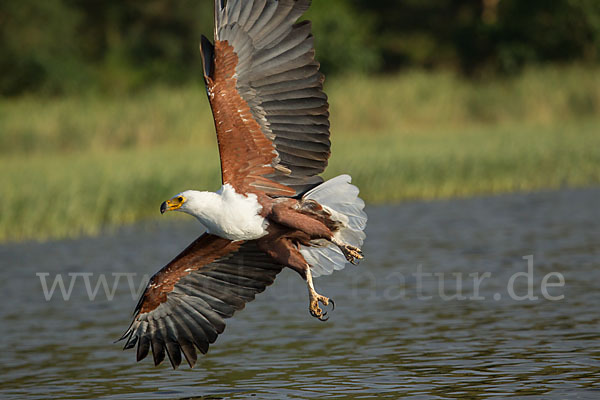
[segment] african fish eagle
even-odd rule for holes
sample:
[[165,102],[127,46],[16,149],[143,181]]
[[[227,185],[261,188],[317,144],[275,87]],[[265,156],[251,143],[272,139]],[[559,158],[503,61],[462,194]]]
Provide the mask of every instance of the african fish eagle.
[[137,346],[137,361],[144,359],[152,348],[155,366],[162,362],[166,353],[174,369],[181,364],[183,354],[191,368],[197,360],[196,349],[204,354],[225,327],[224,319],[229,318],[273,282],[284,266],[296,270],[307,283],[310,315],[323,320],[327,319],[319,304],[326,306],[333,301],[317,293],[313,285],[313,277],[331,273],[363,258],[360,248],[365,237],[366,215],[363,210],[364,204],[347,174],[325,181],[319,175],[326,168],[330,154],[328,101],[322,89],[324,78],[314,57],[313,39],[310,21],[295,22],[310,7],[310,0],[215,0],[214,44],[202,36],[200,46],[205,84],[214,119],[221,163],[222,187],[216,192],[186,190],[161,204],[160,212],[181,211],[196,217],[207,229],[204,233],[151,278],[135,309],[133,321],[120,340],[126,340],[125,350]]

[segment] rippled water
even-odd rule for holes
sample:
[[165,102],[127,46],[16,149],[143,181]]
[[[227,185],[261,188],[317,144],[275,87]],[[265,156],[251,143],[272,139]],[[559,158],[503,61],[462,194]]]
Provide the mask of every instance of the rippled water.
[[[328,322],[322,323],[309,316],[305,285],[295,273],[284,271],[274,285],[229,321],[226,331],[192,370],[183,365],[177,372],[164,364],[155,369],[149,359],[135,364],[135,354],[112,342],[127,328],[135,302],[125,275],[118,283],[112,302],[101,288],[94,301],[89,300],[82,274],[75,279],[70,300],[65,301],[57,288],[50,301],[46,301],[38,273],[46,273],[50,285],[57,274],[63,274],[68,288],[69,273],[87,273],[93,290],[100,273],[107,274],[109,284],[114,284],[114,272],[138,273],[130,278],[137,287],[143,275],[155,272],[199,233],[199,227],[191,221],[162,218],[160,223],[144,223],[103,237],[41,244],[31,243],[0,246],[2,308],[0,333],[2,337],[0,398],[79,398],[100,397],[123,398],[320,398],[335,397],[482,398],[532,395],[539,398],[600,398],[600,189],[587,189],[369,208],[368,241],[364,247],[367,258],[359,267],[352,267],[315,281],[318,291],[335,299],[337,307]],[[523,273],[532,272],[531,286]],[[523,299],[531,288],[534,299]],[[481,278],[477,294],[473,281]],[[546,292],[542,292],[542,280],[546,277]]]

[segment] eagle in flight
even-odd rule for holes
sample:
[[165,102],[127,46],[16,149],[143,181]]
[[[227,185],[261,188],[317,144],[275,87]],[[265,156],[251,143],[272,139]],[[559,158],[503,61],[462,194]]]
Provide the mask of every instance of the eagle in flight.
[[224,319],[229,318],[273,282],[277,274],[286,266],[294,270],[307,282],[310,315],[322,320],[327,319],[319,304],[327,306],[332,300],[315,292],[313,277],[329,274],[363,258],[360,248],[365,237],[364,230],[367,219],[358,191],[347,174],[325,181],[319,175],[326,168],[330,154],[328,101],[322,89],[324,78],[314,57],[313,39],[310,21],[296,22],[310,6],[310,0],[215,0],[214,44],[202,36],[200,46],[205,84],[214,119],[222,169],[222,187],[216,192],[186,190],[161,204],[160,213],[176,210],[195,216],[207,229],[204,233],[151,278],[135,309],[133,321],[122,337],[126,349],[137,347],[137,361],[144,359],[151,348],[155,365],[161,363],[167,355],[174,369],[180,365],[183,354],[190,367],[196,363],[198,349],[203,355],[225,327]]

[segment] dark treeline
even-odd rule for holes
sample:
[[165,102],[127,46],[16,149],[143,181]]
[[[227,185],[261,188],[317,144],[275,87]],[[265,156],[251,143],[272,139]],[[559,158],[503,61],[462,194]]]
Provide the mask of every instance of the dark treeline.
[[[313,21],[318,58],[327,74],[354,72],[366,73],[389,72],[404,68],[449,68],[470,77],[517,73],[526,65],[553,62],[597,62],[600,57],[600,0],[315,0],[307,17]],[[156,83],[176,85],[200,80],[200,59],[197,48],[201,33],[212,37],[212,0],[6,0],[0,3],[0,94],[5,96],[26,93],[57,94],[84,91],[131,91]]]

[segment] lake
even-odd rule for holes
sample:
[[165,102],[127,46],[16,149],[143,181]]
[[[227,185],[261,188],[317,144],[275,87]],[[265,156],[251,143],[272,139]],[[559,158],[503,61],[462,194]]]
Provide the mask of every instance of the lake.
[[[600,188],[593,188],[368,207],[369,221],[364,249],[366,258],[362,263],[314,280],[318,292],[335,299],[336,307],[328,322],[320,322],[309,315],[306,285],[295,272],[283,271],[273,285],[229,320],[226,330],[191,370],[185,363],[175,372],[167,362],[154,368],[150,357],[136,364],[134,351],[121,351],[122,343],[113,343],[127,328],[144,275],[152,275],[199,234],[202,228],[191,219],[164,217],[96,237],[43,243],[0,244],[0,287],[3,298],[0,333],[2,338],[0,398],[85,398],[98,397],[118,399],[159,398],[371,398],[502,398],[510,395],[537,398],[600,398]],[[63,278],[65,296],[58,285],[49,293],[57,277]],[[101,285],[94,294],[97,281],[106,278],[107,292]]]

